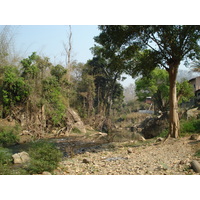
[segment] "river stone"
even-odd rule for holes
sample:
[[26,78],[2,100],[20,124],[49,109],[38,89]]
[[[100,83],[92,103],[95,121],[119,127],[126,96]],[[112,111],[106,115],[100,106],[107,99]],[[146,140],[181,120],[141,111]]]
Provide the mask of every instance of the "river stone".
[[198,161],[194,160],[191,162],[191,166],[194,171],[198,173],[200,173],[200,163],[199,165]]
[[13,160],[14,164],[20,164],[25,163],[29,161],[30,161],[30,157],[28,153],[24,151],[23,152],[17,153],[12,155]]

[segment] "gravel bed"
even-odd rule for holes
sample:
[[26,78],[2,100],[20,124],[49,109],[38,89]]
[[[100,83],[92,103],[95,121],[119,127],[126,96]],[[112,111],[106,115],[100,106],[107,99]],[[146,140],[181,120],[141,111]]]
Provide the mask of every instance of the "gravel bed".
[[191,167],[191,161],[196,160],[200,162],[199,158],[193,156],[200,145],[199,141],[195,142],[191,141],[188,137],[176,139],[170,138],[164,143],[160,142],[158,143],[149,143],[136,146],[135,144],[130,142],[122,143],[117,143],[107,144],[97,151],[86,152],[83,154],[78,154],[71,158],[66,158],[61,162],[59,167],[54,171],[54,174],[65,175],[189,175],[197,175],[200,173],[195,173]]

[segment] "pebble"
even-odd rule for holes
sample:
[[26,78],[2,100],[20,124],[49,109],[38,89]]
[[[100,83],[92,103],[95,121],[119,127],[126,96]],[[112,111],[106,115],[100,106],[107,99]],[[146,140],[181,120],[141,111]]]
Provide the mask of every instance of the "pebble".
[[129,148],[128,150],[127,148],[127,153],[129,154],[133,153],[133,150]]

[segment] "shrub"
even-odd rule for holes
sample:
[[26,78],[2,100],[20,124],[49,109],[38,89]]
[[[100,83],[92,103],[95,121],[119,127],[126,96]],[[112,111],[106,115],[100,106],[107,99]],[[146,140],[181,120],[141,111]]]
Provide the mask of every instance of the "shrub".
[[19,71],[14,67],[7,66],[5,69],[5,71],[3,79],[3,83],[1,89],[2,97],[3,109],[3,113],[4,117],[8,115],[11,108],[18,103],[26,100],[29,94],[29,88],[27,84],[25,83],[24,78],[20,77],[19,75]]
[[180,128],[181,136],[183,136],[190,133],[200,133],[200,120],[193,119],[188,121],[184,120],[181,120],[180,124]]
[[19,138],[17,134],[18,130],[18,127],[13,127],[1,126],[0,129],[0,145],[4,146],[3,147],[15,144],[19,142]]
[[1,147],[0,148],[0,164],[2,165],[6,165],[11,164],[12,160],[12,154],[9,149]]
[[31,158],[29,165],[27,167],[27,171],[32,174],[37,173],[41,173],[44,171],[53,171],[58,165],[62,158],[62,153],[57,149],[56,148],[54,144],[44,141],[39,141],[41,142],[36,142],[32,144],[29,150],[29,154]]

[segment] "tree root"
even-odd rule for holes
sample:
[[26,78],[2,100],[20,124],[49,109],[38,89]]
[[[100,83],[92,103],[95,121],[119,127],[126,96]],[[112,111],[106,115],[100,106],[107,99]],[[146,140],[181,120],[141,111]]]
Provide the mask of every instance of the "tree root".
[[165,139],[164,139],[162,143],[165,144],[163,143],[167,143],[166,142],[171,136],[169,132],[168,134]]

